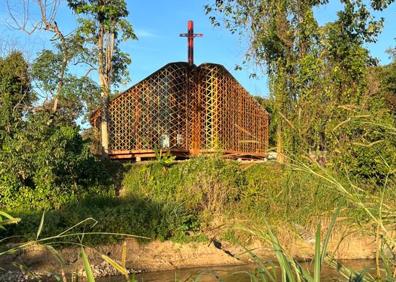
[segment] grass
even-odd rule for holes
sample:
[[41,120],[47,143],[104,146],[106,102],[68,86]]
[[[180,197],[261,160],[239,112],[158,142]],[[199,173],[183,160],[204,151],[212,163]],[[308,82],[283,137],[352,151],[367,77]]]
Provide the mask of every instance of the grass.
[[[287,166],[271,163],[245,165],[215,157],[201,157],[180,163],[158,161],[153,163],[128,166],[123,178],[121,195],[117,197],[110,195],[84,198],[64,206],[59,209],[46,212],[44,225],[41,220],[42,212],[36,211],[11,213],[17,218],[22,218],[21,224],[7,226],[7,231],[1,231],[4,237],[24,233],[24,240],[36,240],[38,236],[50,237],[87,218],[95,218],[95,224],[91,221],[78,225],[73,231],[84,235],[84,244],[93,245],[116,242],[124,237],[118,234],[130,234],[163,240],[172,240],[180,242],[200,241],[215,237],[222,241],[248,244],[252,238],[257,238],[272,246],[283,271],[282,277],[288,281],[317,281],[323,262],[338,268],[339,264],[329,256],[323,256],[326,252],[323,246],[328,244],[328,232],[320,245],[321,230],[317,223],[329,221],[336,209],[339,209],[339,216],[344,219],[343,224],[350,229],[356,228],[374,237],[378,244],[377,261],[386,259],[385,246],[395,247],[395,243],[391,233],[396,217],[396,189],[386,186],[375,189],[353,183],[346,177],[335,175],[319,166],[300,163]],[[315,234],[315,265],[313,274],[307,273],[283,250],[277,238],[284,235],[280,229],[293,230],[295,226],[301,226],[309,232]],[[394,261],[388,259],[385,269],[378,269],[378,275],[394,276],[392,269]],[[266,265],[256,274],[267,278],[258,281],[273,281]],[[265,230],[266,233],[254,234],[235,228],[242,225],[257,230]],[[347,275],[356,275],[347,269],[339,268]],[[330,222],[327,229],[333,229]]]
[[[260,164],[242,165],[235,161],[224,160],[217,157],[200,157],[179,163],[169,162],[157,162],[146,164],[127,166],[123,177],[121,194],[118,198],[112,194],[86,197],[46,213],[46,224],[42,231],[45,236],[56,234],[68,227],[87,218],[95,218],[97,224],[80,226],[80,231],[122,233],[133,234],[163,240],[172,240],[180,242],[201,241],[213,235],[212,229],[217,230],[215,235],[220,239],[235,242],[247,235],[235,230],[234,225],[244,225],[256,228],[264,228],[264,220],[273,226],[280,226],[292,229],[295,224],[311,231],[315,230],[319,218],[330,218],[337,206],[341,208],[340,216],[349,220],[346,224],[357,225],[368,225],[367,211],[371,212],[374,217],[378,217],[376,206],[377,199],[382,199],[384,207],[395,206],[396,193],[394,189],[372,191],[368,189],[356,188],[343,178],[339,185],[335,185],[334,180],[329,180],[329,175],[320,178],[321,171],[310,171],[308,166],[288,167],[269,162]],[[20,224],[12,226],[5,231],[1,231],[3,236],[24,234],[25,239],[33,240],[40,223],[41,211],[28,211],[12,211],[13,216],[23,219]],[[113,236],[86,238],[86,243],[92,245],[117,242],[121,237]],[[381,216],[383,221],[392,220],[389,216],[389,209],[384,209]],[[364,202],[368,209],[355,208],[359,202]]]
[[[175,164],[167,168],[154,164],[135,166],[127,173],[123,183],[123,196],[138,195],[167,202],[171,201],[181,203],[188,209],[192,211],[197,211],[201,214],[212,214],[212,218],[218,216],[234,216],[238,214],[242,216],[260,218],[264,216],[271,221],[284,221],[289,219],[301,223],[307,223],[313,216],[317,216],[334,209],[334,203],[339,200],[333,193],[328,192],[328,184],[324,181],[317,180],[305,174],[272,163],[264,164],[259,164],[243,167],[235,161],[228,161],[217,158],[198,158],[186,162]],[[323,198],[328,199],[323,206]]]
[[[65,206],[58,210],[53,210],[46,212],[46,222],[41,232],[43,236],[51,236],[59,233],[73,225],[88,218],[92,218],[96,221],[90,221],[80,225],[76,230],[80,232],[113,233],[131,234],[148,237],[154,239],[166,240],[172,238],[175,240],[183,240],[184,233],[188,230],[194,230],[197,220],[194,214],[191,214],[176,203],[164,203],[136,197],[118,198],[105,198],[99,197],[87,199]],[[22,219],[19,224],[10,226],[5,231],[1,231],[1,236],[10,236],[23,234],[24,240],[34,240],[40,223],[41,212],[37,211],[26,212],[15,213],[13,214]],[[124,237],[115,235],[107,236],[102,236],[86,236],[85,241],[87,245],[93,245],[112,243],[117,242]]]
[[[372,236],[377,241],[376,273],[375,277],[365,272],[359,273],[347,268],[334,259],[334,255],[328,254],[327,246],[335,224],[336,214],[333,218],[326,233],[325,238],[321,248],[320,233],[320,224],[318,225],[315,236],[314,269],[313,276],[308,272],[300,267],[298,263],[293,258],[286,255],[277,238],[272,231],[270,227],[267,227],[267,231],[256,236],[269,240],[276,255],[281,271],[281,281],[299,281],[320,282],[321,265],[325,263],[337,270],[343,277],[342,281],[365,281],[369,282],[380,281],[396,281],[396,261],[394,253],[396,242],[394,231],[395,217],[396,219],[395,188],[386,186],[388,182],[386,178],[383,187],[376,187],[375,191],[371,190],[367,192],[367,187],[363,187],[334,175],[329,171],[321,166],[300,164],[294,168],[300,171],[306,173],[316,179],[327,182],[329,186],[329,191],[343,199],[344,204],[343,209],[348,211],[347,215],[350,221],[357,221],[354,215],[359,214],[358,221],[364,219],[365,226],[361,226],[360,231]],[[267,274],[261,277],[256,281],[277,281],[270,273],[265,265],[260,265],[261,273]],[[367,231],[369,226],[376,231]],[[387,255],[384,254],[388,251]]]

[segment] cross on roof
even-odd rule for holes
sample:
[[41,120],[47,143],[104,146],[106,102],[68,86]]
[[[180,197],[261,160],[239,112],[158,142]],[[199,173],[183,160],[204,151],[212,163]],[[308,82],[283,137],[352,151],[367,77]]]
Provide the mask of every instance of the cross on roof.
[[201,33],[194,34],[193,26],[193,22],[194,21],[190,20],[188,22],[188,33],[184,33],[180,34],[180,37],[187,37],[188,41],[188,61],[189,65],[193,65],[194,63],[194,38],[197,37],[201,37],[204,35]]

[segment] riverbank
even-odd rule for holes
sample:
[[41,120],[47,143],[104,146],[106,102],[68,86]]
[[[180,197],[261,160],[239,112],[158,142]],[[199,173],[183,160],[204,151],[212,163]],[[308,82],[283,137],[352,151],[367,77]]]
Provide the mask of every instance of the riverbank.
[[[123,243],[85,248],[96,277],[103,277],[119,275],[119,272],[110,265],[102,260],[103,253],[121,264],[125,252],[126,269],[131,273],[163,271],[191,268],[204,268],[218,266],[231,266],[251,264],[255,262],[253,255],[246,251],[247,249],[264,260],[276,260],[273,249],[267,243],[257,239],[245,246],[235,244],[215,239],[206,242],[177,243],[170,241],[162,241],[140,242],[135,239],[127,239]],[[0,263],[5,270],[13,272],[3,273],[3,281],[28,281],[21,278],[36,277],[43,277],[50,279],[56,273],[59,277],[63,271],[69,276],[73,273],[81,275],[83,271],[83,263],[80,257],[80,248],[64,248],[55,255],[52,249],[44,245],[33,245],[25,250],[9,255],[0,257]],[[358,232],[345,236],[347,229],[340,227],[334,231],[330,241],[328,252],[333,253],[338,260],[366,260],[375,258],[376,246],[375,241],[370,237]],[[293,235],[291,230],[285,230],[278,234],[279,240],[287,254],[301,261],[310,261],[314,255],[314,248],[311,241]],[[23,265],[25,269],[23,276],[16,276],[19,272],[17,265]],[[11,280],[16,277],[20,280]]]
[[[0,258],[6,269],[17,269],[14,264],[21,265],[28,271],[46,275],[64,269],[64,273],[81,273],[83,264],[80,258],[80,248],[70,248],[83,244],[97,277],[115,274],[115,270],[102,260],[102,253],[119,262],[125,261],[125,265],[131,272],[150,271],[161,271],[197,267],[246,264],[253,261],[250,251],[264,259],[274,259],[274,251],[264,238],[254,235],[254,231],[266,233],[270,227],[289,256],[301,260],[310,260],[313,256],[315,233],[319,222],[322,227],[322,238],[333,215],[339,210],[335,229],[332,233],[328,251],[338,259],[373,259],[377,250],[379,233],[378,222],[371,218],[381,218],[383,224],[393,224],[392,211],[396,210],[396,189],[382,190],[367,186],[358,189],[350,180],[322,172],[294,166],[283,166],[275,163],[243,164],[214,157],[206,158],[202,157],[179,163],[159,161],[153,163],[136,165],[125,165],[120,188],[117,193],[105,195],[93,195],[46,212],[44,218],[42,211],[32,211],[14,212],[13,215],[21,218],[21,222],[7,227],[1,235],[8,236],[24,235],[16,239],[11,237],[11,242],[39,242],[20,252]],[[63,259],[61,264],[50,247],[54,247]],[[125,234],[148,237],[130,240]],[[384,217],[379,213],[382,204]],[[2,251],[6,250],[7,246],[2,245]],[[126,237],[126,247],[122,244]],[[388,232],[387,236],[395,236]],[[372,217],[367,216],[368,211]]]
[[[286,226],[291,229],[301,226],[314,234],[319,218],[330,218],[338,207],[340,211],[339,217],[344,219],[344,225],[366,225],[364,208],[357,208],[354,202],[358,200],[372,208],[379,204],[380,190],[372,186],[358,190],[346,179],[340,178],[338,184],[301,169],[293,167],[287,167],[271,162],[259,164],[243,164],[233,161],[226,161],[220,158],[198,158],[179,163],[166,163],[158,162],[147,164],[125,166],[119,191],[105,195],[93,194],[64,205],[59,208],[46,211],[41,238],[50,237],[62,233],[70,227],[75,226],[69,233],[84,232],[130,234],[163,241],[169,240],[182,243],[207,241],[214,237],[224,241],[249,243],[249,237],[239,231],[236,226],[262,230],[266,228],[266,224],[277,227]],[[43,212],[39,210],[23,210],[21,211],[9,211],[13,216],[21,218],[21,222],[13,226],[8,226],[6,231],[0,231],[2,237],[23,235],[23,240],[35,240]],[[90,246],[118,243],[124,236],[111,235],[100,236],[85,236],[84,243]],[[389,188],[383,192],[384,203],[389,207],[396,207],[396,189]],[[67,239],[74,243],[79,242],[70,235]],[[346,192],[338,190],[342,184]],[[351,200],[350,195],[357,196]]]

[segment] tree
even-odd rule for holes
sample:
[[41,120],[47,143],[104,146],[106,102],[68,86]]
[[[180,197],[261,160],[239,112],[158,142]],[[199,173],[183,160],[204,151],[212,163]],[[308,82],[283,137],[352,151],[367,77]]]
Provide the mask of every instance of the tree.
[[272,147],[276,145],[275,139],[274,138],[276,131],[276,125],[271,119],[271,118],[273,114],[274,103],[273,99],[269,98],[265,98],[260,96],[254,96],[255,99],[259,104],[262,107],[268,112],[270,118],[269,119],[269,146]]
[[394,118],[396,119],[396,48],[388,50],[388,53],[392,56],[393,60],[390,64],[374,68],[373,70],[376,81],[380,83],[380,90],[385,97],[387,104],[393,113]]
[[[51,103],[39,104],[31,87],[31,76],[28,65],[20,52],[13,52],[4,58],[0,58],[0,209],[42,209],[57,208],[86,193],[93,190],[97,193],[101,190],[106,193],[109,189],[104,186],[110,185],[111,176],[104,168],[104,164],[96,160],[89,152],[88,142],[83,140],[79,133],[80,129],[68,112],[63,112],[69,108],[62,105],[64,101],[60,99],[60,106],[54,114]],[[78,92],[88,88],[78,86],[81,80],[72,83],[73,78],[67,75],[62,96],[72,91]],[[72,109],[78,104],[68,97],[65,101],[73,104]],[[51,83],[42,78],[43,82]]]
[[[93,190],[97,193],[99,187],[106,193],[107,189],[102,184],[111,186],[109,173],[104,169],[104,162],[97,161],[90,153],[88,141],[82,139],[77,121],[85,113],[98,105],[97,101],[100,96],[100,88],[87,76],[94,68],[88,67],[86,75],[80,76],[75,74],[71,64],[90,63],[84,60],[84,51],[82,37],[73,32],[63,36],[55,20],[55,11],[48,7],[55,9],[57,1],[38,1],[33,2],[40,7],[41,18],[30,31],[25,28],[29,25],[22,24],[19,28],[31,34],[38,29],[50,30],[54,34],[53,49],[41,51],[30,67],[19,52],[15,52],[4,58],[0,58],[0,197],[0,209],[42,209],[57,208]],[[34,99],[43,93],[45,99]],[[46,8],[54,15],[48,16]],[[24,5],[28,5],[30,1],[23,1]]]
[[109,123],[108,110],[109,99],[111,94],[111,86],[117,86],[127,75],[127,66],[130,62],[129,55],[121,51],[120,46],[121,42],[132,39],[136,39],[132,26],[127,20],[128,12],[125,0],[68,0],[68,5],[76,14],[80,16],[78,32],[85,44],[85,48],[89,50],[85,55],[85,59],[97,67],[101,92],[102,115],[101,116],[101,141],[104,156],[109,153],[109,147],[108,124]]
[[[39,53],[32,66],[32,77],[36,92],[45,97],[46,108],[50,103],[54,114],[59,110],[71,123],[78,119],[82,121],[86,120],[87,112],[99,106],[98,95],[99,91],[96,85],[88,76],[95,68],[91,66],[89,61],[84,60],[84,54],[87,50],[83,48],[83,39],[78,33],[74,32],[65,33],[56,21],[56,17],[61,1],[59,0],[50,1],[44,0],[37,0],[33,1],[23,0],[13,1],[11,5],[9,0],[7,0],[7,4],[9,15],[13,21],[15,28],[31,35],[40,30],[53,34],[51,41],[53,48],[50,50],[43,50]],[[72,65],[85,69],[85,75],[76,75],[70,67]],[[38,10],[38,18],[33,11]],[[61,103],[61,109],[58,108]]]
[[[57,99],[57,113],[53,112],[54,108],[52,105],[52,112],[56,115],[61,116],[71,124],[77,121],[83,123],[88,120],[88,113],[97,108],[100,104],[100,90],[97,84],[88,77],[89,69],[85,75],[81,76],[75,75],[69,67],[63,69],[63,55],[59,52],[48,50],[42,50],[34,61],[31,69],[32,77],[36,90],[44,94],[46,97],[48,92],[50,97],[54,97],[54,92]],[[54,104],[52,100],[43,102],[47,105]],[[59,81],[62,76],[62,84],[60,88]],[[68,62],[73,63],[76,58]],[[76,52],[76,56],[80,53]]]
[[[56,112],[58,108],[58,103],[62,90],[64,82],[64,75],[70,61],[75,55],[75,48],[76,38],[71,38],[74,36],[65,36],[63,32],[60,29],[55,19],[57,10],[60,4],[60,0],[49,1],[37,0],[35,4],[39,11],[40,19],[35,21],[30,28],[28,24],[31,16],[29,13],[31,3],[27,0],[22,0],[18,10],[14,12],[10,5],[9,0],[7,0],[7,5],[10,16],[14,22],[16,28],[28,34],[32,34],[37,30],[44,30],[52,33],[54,36],[53,40],[56,42],[55,47],[58,49],[60,58],[57,73],[53,72],[52,75],[58,74],[52,79],[56,81],[56,86],[51,93],[53,101],[52,112]],[[21,15],[21,9],[22,11],[22,17],[14,15],[16,14]]]
[[[338,139],[344,136],[335,135],[332,128],[346,119],[352,112],[348,109],[361,108],[366,110],[371,107],[371,101],[367,95],[367,70],[373,62],[363,45],[368,42],[373,42],[382,26],[382,20],[374,20],[367,6],[361,1],[343,0],[344,10],[340,11],[336,21],[320,27],[313,15],[313,8],[327,3],[327,1],[319,1],[298,0],[294,1],[256,0],[250,1],[218,0],[212,5],[205,8],[211,15],[212,22],[216,25],[220,25],[213,13],[223,14],[225,26],[234,33],[249,34],[250,44],[247,59],[266,66],[270,82],[270,93],[274,100],[274,117],[277,128],[276,136],[278,161],[283,162],[285,152],[293,155],[297,155],[334,149]],[[393,1],[371,1],[371,7],[376,10],[382,10]]]
[[[294,102],[297,98],[298,92],[295,88],[294,80],[299,67],[298,61],[308,53],[317,39],[317,25],[313,15],[312,8],[322,2],[318,1],[283,1],[273,0],[235,1],[231,0],[227,1],[217,0],[214,5],[205,7],[208,14],[214,11],[225,15],[225,26],[230,29],[233,33],[238,32],[243,33],[247,31],[250,35],[250,47],[247,56],[249,60],[253,59],[257,64],[265,64],[270,82],[270,92],[274,99],[274,116],[276,127],[276,134],[278,161],[284,162],[286,148],[293,142],[291,134],[287,134],[287,128],[286,124],[292,111]],[[215,17],[210,17],[215,24],[219,24]]]
[[0,148],[6,138],[11,138],[20,127],[23,121],[23,117],[30,108],[35,97],[31,91],[30,82],[30,77],[28,71],[28,65],[20,52],[13,52],[4,58],[0,58]]

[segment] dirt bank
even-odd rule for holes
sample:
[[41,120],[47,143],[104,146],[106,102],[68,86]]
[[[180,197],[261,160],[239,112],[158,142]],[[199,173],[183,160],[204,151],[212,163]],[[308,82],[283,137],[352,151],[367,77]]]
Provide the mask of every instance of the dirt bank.
[[[140,243],[133,239],[128,239],[125,244],[126,252],[126,267],[132,271],[157,271],[196,267],[205,267],[223,265],[238,265],[252,262],[251,255],[247,254],[244,248],[225,242],[215,240],[209,243],[196,243],[180,244],[168,241],[163,242],[155,241],[144,243]],[[16,269],[15,265],[24,265],[26,269],[35,273],[59,273],[62,267],[65,273],[80,272],[83,266],[79,254],[79,248],[66,248],[59,252],[63,260],[63,267],[50,249],[35,245],[21,252],[6,256],[0,258],[0,264],[6,269]],[[332,236],[329,247],[329,252],[334,252],[337,259],[367,259],[374,258],[375,252],[375,241],[371,238],[358,233],[350,234],[346,237],[346,232],[339,230]],[[118,261],[122,260],[123,243],[93,248],[87,248],[86,251],[97,276],[104,276],[117,274],[114,270],[101,259],[101,255],[104,254]],[[283,231],[279,238],[287,253],[297,258],[304,260],[312,258],[313,254],[313,238],[300,239],[291,232]],[[268,259],[273,258],[273,252],[269,245],[259,241],[249,243],[248,248],[261,257]]]

